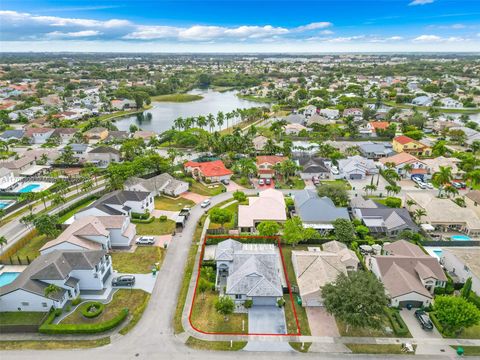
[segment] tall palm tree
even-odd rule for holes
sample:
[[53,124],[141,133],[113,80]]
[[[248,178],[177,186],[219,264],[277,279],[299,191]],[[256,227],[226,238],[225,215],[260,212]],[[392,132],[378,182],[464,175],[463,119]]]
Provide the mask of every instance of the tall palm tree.
[[414,212],[413,216],[416,220],[416,221],[420,223],[422,218],[427,215],[426,211],[423,209],[416,209]]
[[0,239],[0,247],[3,253],[3,246],[7,244],[7,238],[6,240],[5,236],[1,236]]
[[224,113],[221,111],[217,113],[216,122],[218,127],[220,131],[224,123],[225,117]]
[[409,208],[417,203],[413,200],[409,199],[406,202],[406,204],[409,211],[411,209]]
[[215,125],[215,118],[213,114],[209,113],[207,116],[207,123],[209,127],[209,130],[211,133]]
[[413,165],[411,164],[405,164],[407,165],[403,166],[404,174],[405,176],[412,171],[413,167]]
[[451,184],[449,183],[453,180],[452,171],[451,167],[449,167],[440,166],[439,171],[434,174],[432,178],[434,183],[438,186],[439,190],[438,197],[441,197],[442,192],[447,184]]

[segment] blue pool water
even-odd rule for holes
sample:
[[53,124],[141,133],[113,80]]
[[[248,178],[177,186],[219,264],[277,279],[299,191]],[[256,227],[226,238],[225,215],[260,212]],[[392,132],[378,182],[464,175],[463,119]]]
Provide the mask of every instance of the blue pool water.
[[14,281],[15,279],[20,273],[16,272],[5,272],[1,274],[0,275],[0,287],[7,285]]
[[13,204],[16,201],[8,200],[0,200],[0,209],[4,209]]
[[35,189],[39,188],[42,185],[36,184],[30,184],[26,186],[18,191],[20,193],[26,193],[31,192]]
[[443,253],[443,251],[441,250],[433,250],[433,251],[437,256],[438,258],[442,258],[441,257]]
[[469,236],[463,235],[453,235],[452,237],[451,235],[451,240],[454,241],[471,241],[471,238]]

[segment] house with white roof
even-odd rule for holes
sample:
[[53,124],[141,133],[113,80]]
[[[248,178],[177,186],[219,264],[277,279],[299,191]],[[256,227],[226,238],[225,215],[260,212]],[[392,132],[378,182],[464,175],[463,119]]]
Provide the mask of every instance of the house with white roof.
[[350,180],[359,179],[364,179],[368,175],[378,174],[379,170],[376,166],[373,160],[364,158],[364,157],[357,155],[347,158],[338,160],[338,174],[331,173],[335,179],[346,179]]

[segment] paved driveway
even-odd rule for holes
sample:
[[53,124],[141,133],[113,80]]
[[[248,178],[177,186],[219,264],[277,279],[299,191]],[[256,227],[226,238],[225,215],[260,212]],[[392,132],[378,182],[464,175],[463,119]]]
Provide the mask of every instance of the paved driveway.
[[422,329],[420,324],[414,315],[415,311],[414,309],[410,310],[402,309],[400,313],[402,318],[406,324],[410,331],[410,332],[414,338],[442,338],[441,335],[435,327],[432,331],[424,330]]
[[[348,180],[348,181],[352,188],[352,194],[364,195],[366,191],[362,189],[367,185],[370,185],[372,181],[372,176],[366,176],[366,178],[364,179],[352,180]],[[376,174],[373,179],[373,184],[377,186],[377,190],[373,193],[376,195],[383,194],[381,195],[386,196],[385,186],[389,185],[384,178],[380,175]],[[377,184],[378,181],[378,186]]]
[[332,315],[328,314],[324,307],[305,307],[310,329],[312,336],[326,336],[335,337],[339,336],[339,333],[335,319]]
[[249,333],[264,334],[282,334],[286,333],[286,328],[285,317],[283,308],[279,308],[276,306],[254,306],[248,310],[248,323]]

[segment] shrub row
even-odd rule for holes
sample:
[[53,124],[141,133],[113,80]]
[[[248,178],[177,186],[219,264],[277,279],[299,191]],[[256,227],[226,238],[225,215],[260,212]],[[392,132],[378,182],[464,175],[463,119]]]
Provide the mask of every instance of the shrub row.
[[388,317],[393,329],[394,333],[398,336],[404,336],[408,334],[409,332],[407,325],[405,323],[397,310],[393,309],[386,308],[385,310],[387,317]]
[[150,216],[150,214],[148,211],[144,213],[136,213],[132,212],[131,214],[131,218],[134,219],[144,220],[148,220]]
[[55,312],[51,312],[51,313],[43,324],[40,326],[39,331],[40,333],[49,334],[88,334],[104,332],[112,329],[116,327],[125,320],[129,312],[127,308],[123,308],[118,315],[110,320],[101,323],[91,324],[52,324],[55,317]]
[[61,210],[56,214],[59,218],[71,211],[86,203],[90,202],[99,198],[99,196],[97,195],[91,195],[84,198]]
[[[94,318],[100,315],[103,311],[105,306],[103,303],[97,302],[89,302],[81,306],[80,310],[83,316],[87,318]],[[91,307],[94,307],[94,311],[89,311]]]
[[147,224],[152,223],[155,219],[154,217],[150,217],[150,218],[145,220],[141,219],[131,219],[131,223],[138,224]]
[[439,332],[442,334],[444,333],[444,331],[443,327],[440,322],[436,316],[435,312],[433,311],[429,313],[429,315],[430,319]]

